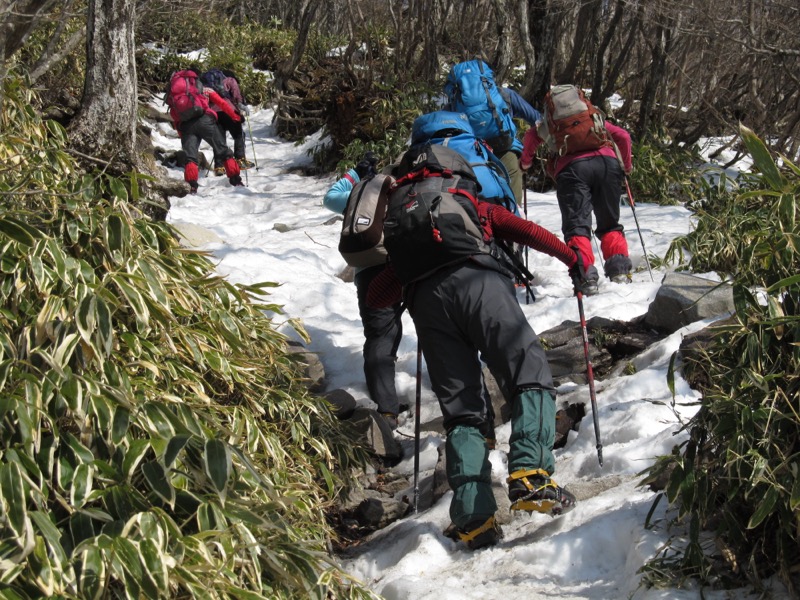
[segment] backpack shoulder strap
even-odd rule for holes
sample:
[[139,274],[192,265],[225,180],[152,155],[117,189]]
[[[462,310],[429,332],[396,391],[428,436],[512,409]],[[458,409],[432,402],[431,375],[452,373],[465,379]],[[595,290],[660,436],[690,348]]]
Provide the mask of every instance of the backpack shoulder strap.
[[[482,86],[483,86],[487,101],[488,106],[491,111],[499,132],[503,132],[503,124],[498,110],[492,100],[489,85],[489,80],[485,73],[484,68],[485,64],[483,60],[478,60]],[[498,87],[498,94],[500,89],[495,82],[494,85]]]

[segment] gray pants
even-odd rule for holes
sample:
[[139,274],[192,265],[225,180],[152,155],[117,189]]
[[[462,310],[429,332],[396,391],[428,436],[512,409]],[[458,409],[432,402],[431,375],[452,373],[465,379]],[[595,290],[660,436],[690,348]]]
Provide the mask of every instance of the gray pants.
[[180,125],[182,147],[188,161],[198,164],[198,150],[202,141],[207,142],[212,148],[215,158],[220,157],[223,161],[234,156],[226,144],[224,134],[220,129],[216,120],[207,113],[199,118],[185,122]]
[[433,388],[441,406],[447,432],[459,424],[486,430],[489,413],[483,392],[479,354],[512,397],[523,387],[554,391],[552,376],[545,353],[517,301],[512,280],[502,273],[469,260],[454,267],[443,269],[413,286],[409,300],[409,310],[413,318]]

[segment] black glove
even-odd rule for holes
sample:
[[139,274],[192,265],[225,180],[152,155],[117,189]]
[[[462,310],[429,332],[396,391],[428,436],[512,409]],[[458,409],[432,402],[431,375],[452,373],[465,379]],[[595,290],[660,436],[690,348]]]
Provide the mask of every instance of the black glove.
[[583,258],[581,252],[575,248],[571,248],[575,253],[577,261],[575,265],[569,270],[569,274],[572,280],[574,293],[577,296],[579,292],[585,296],[590,296],[598,293],[598,287],[596,270],[592,267],[592,276],[587,275],[587,272],[583,262]]
[[583,258],[581,252],[575,248],[571,248],[575,253],[577,261],[575,265],[569,269],[569,274],[573,284],[575,295],[577,295],[578,291],[582,291],[582,288],[585,282],[585,278],[586,272],[583,263]]
[[355,167],[356,172],[361,180],[363,180],[376,174],[376,166],[378,162],[378,156],[369,150],[364,156],[364,157]]

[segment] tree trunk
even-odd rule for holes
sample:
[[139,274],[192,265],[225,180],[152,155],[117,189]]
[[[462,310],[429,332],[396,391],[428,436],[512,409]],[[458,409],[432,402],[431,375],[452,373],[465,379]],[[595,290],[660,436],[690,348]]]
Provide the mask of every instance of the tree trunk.
[[604,35],[599,45],[596,49],[596,55],[592,86],[591,100],[594,105],[602,107],[605,101],[614,90],[610,87],[608,83],[604,83],[606,67],[606,54],[613,38],[623,17],[625,2],[618,2],[613,16],[608,24]]
[[422,15],[418,22],[424,25],[421,28],[424,34],[423,47],[423,52],[420,58],[420,67],[419,72],[423,80],[428,81],[433,81],[438,74],[439,68],[439,51],[438,40],[436,36],[437,32],[438,10],[436,2],[426,3],[428,5],[423,8]]
[[138,103],[134,45],[135,0],[89,0],[87,23],[87,55],[86,76],[81,107],[70,125],[70,148],[88,170],[100,167],[112,175],[122,176],[132,171],[154,176],[155,182],[140,181],[140,198],[143,213],[163,220],[169,207],[167,195],[185,195],[189,188],[184,185],[176,189],[173,181],[162,179],[163,171],[155,164],[149,135],[143,132],[137,139],[137,115]]
[[649,74],[641,100],[638,122],[636,132],[638,137],[642,138],[648,131],[654,118],[654,113],[660,112],[660,108],[656,106],[660,87],[664,81],[667,68],[667,58],[670,50],[671,30],[668,26],[660,25],[656,28],[655,42],[652,48],[652,60],[650,65]]
[[[625,41],[615,58],[611,53],[608,58],[610,63],[604,83],[599,95],[604,103],[617,89],[618,82],[621,75],[626,64],[629,64],[632,51],[640,25],[643,8],[641,4],[634,14],[633,19],[628,22],[624,27],[627,31],[627,36]],[[624,2],[620,2],[620,6],[624,4]]]
[[58,51],[55,51],[55,45],[48,47],[31,70],[30,77],[31,83],[35,83],[55,65],[78,48],[85,39],[86,31],[85,26],[74,32]]
[[573,38],[574,42],[568,62],[556,78],[561,82],[578,82],[578,69],[584,56],[590,57],[586,59],[591,61],[591,51],[586,50],[596,35],[593,31],[599,26],[598,17],[600,10],[599,2],[595,1],[582,3],[579,9]]
[[491,60],[491,66],[495,72],[496,80],[500,82],[506,81],[513,57],[514,29],[511,25],[511,14],[513,9],[512,2],[515,0],[493,0],[496,18],[495,23],[497,35],[497,43],[494,55]]
[[0,0],[0,50],[3,54],[0,58],[4,64],[24,43],[33,30],[42,20],[46,11],[55,4],[55,0],[30,0],[26,2],[16,2],[9,0]]
[[90,0],[88,8],[87,29],[87,65],[81,107],[71,126],[71,144],[74,149],[86,155],[111,163],[116,173],[124,173],[127,169],[116,164],[133,165],[135,161],[135,134],[137,103],[137,86],[135,60],[134,33],[135,0]]
[[541,105],[545,95],[550,88],[553,72],[555,55],[559,33],[555,17],[548,5],[548,0],[529,0],[529,15],[530,39],[534,49],[536,59],[533,77],[528,79],[528,83],[523,93],[524,97],[535,98],[535,105]]
[[530,102],[532,95],[532,75],[535,69],[536,52],[531,41],[531,35],[529,26],[528,9],[528,0],[516,0],[514,11],[514,15],[518,23],[518,34],[525,65],[525,72],[526,78],[525,83],[522,87],[521,94]]
[[316,0],[304,0],[296,6],[299,13],[299,22],[297,36],[290,59],[281,64],[275,74],[275,85],[277,90],[285,92],[287,88],[287,82],[294,74],[301,61],[307,45],[310,28],[314,21],[315,15],[321,3]]
[[54,4],[56,0],[30,0],[26,2],[16,2],[12,0],[0,0],[0,108],[2,104],[2,83],[6,76],[8,61],[16,51],[20,49],[36,26],[40,24],[44,13]]

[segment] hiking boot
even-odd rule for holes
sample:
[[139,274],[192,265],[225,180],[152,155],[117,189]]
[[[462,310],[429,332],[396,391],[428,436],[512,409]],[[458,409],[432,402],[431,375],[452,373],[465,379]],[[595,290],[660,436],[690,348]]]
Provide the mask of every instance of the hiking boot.
[[198,182],[196,181],[188,181],[187,183],[189,184],[190,188],[190,193],[192,194],[196,194],[198,190]]
[[217,176],[221,176],[225,175],[225,170],[224,166],[219,166],[221,167],[215,167],[214,170],[214,175]]
[[241,176],[237,175],[230,177],[229,180],[230,184],[235,187],[244,186]]
[[574,286],[574,290],[576,294],[579,292],[584,296],[590,296],[597,295],[599,292],[598,282],[590,280],[583,280],[579,282],[573,282]]
[[626,284],[632,282],[632,277],[631,273],[618,273],[620,274],[611,275],[610,278],[612,282],[620,284]]
[[251,168],[255,166],[253,162],[250,161],[245,158],[238,158],[237,161],[241,170],[246,170]]
[[476,550],[482,548],[496,545],[503,537],[503,532],[493,515],[484,521],[478,520],[470,523],[464,528],[456,531],[460,540],[465,543],[470,550]]
[[581,272],[580,265],[575,265],[570,271],[570,276],[572,280],[575,295],[580,292],[585,296],[591,296],[596,295],[599,291],[598,284],[599,278],[599,274],[597,270],[593,265],[586,268],[584,272]]
[[398,416],[392,413],[380,413],[381,415],[388,424],[393,431],[398,428]]
[[632,263],[630,259],[627,255],[619,254],[615,254],[608,258],[604,264],[604,272],[611,280],[617,283],[626,283],[625,279],[618,279],[621,278],[627,278],[629,283],[630,281],[632,269]]
[[509,486],[508,496],[512,503],[510,509],[531,512],[538,512],[555,516],[565,513],[575,507],[577,501],[575,496],[560,486],[548,476],[546,471],[538,469],[520,470],[513,473],[507,479]]

